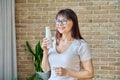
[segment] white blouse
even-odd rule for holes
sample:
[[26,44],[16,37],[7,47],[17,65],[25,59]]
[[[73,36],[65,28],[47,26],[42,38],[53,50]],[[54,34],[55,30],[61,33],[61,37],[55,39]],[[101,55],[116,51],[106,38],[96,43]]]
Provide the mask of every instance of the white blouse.
[[51,71],[51,75],[49,79],[50,80],[77,80],[79,79],[75,78],[68,76],[58,76],[56,75],[54,69],[53,71],[53,67],[61,67],[66,68],[77,71],[80,71],[80,61],[84,61],[92,58],[91,57],[91,56],[89,47],[86,41],[82,39],[75,39],[72,43],[67,50],[62,53],[59,54],[56,50],[56,42],[54,39],[53,46],[51,49],[50,47],[48,59],[50,64]]

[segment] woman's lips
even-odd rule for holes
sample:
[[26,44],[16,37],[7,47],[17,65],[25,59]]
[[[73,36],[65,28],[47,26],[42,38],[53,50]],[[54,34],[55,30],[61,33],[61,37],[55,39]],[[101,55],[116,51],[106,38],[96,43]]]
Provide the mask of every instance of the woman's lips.
[[64,30],[66,28],[64,27],[58,27],[59,30]]

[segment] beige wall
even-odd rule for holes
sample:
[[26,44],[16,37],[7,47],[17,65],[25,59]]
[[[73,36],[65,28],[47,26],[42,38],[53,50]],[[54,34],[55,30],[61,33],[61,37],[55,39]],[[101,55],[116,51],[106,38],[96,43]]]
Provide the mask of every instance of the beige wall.
[[17,45],[17,58],[18,72],[18,76],[20,80],[24,80],[35,72],[33,64],[31,59],[31,55],[27,54],[25,50],[25,41],[29,41],[31,45],[35,46],[34,45],[45,36],[45,26],[50,26],[54,35],[54,29],[55,31],[54,19],[55,15],[58,11],[59,10],[65,8],[70,8],[74,10],[78,16],[81,33],[86,40],[87,40],[90,45],[91,49],[91,52],[93,56],[93,62],[95,70],[95,76],[94,80],[116,80],[120,79],[120,0],[16,0],[16,4],[15,8],[16,8],[15,12],[16,12],[15,16],[16,22]]

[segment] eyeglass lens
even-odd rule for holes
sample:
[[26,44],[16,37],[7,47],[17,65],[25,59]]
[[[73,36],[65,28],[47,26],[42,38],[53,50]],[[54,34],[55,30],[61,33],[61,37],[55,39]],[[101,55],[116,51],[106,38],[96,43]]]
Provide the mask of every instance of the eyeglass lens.
[[67,24],[67,19],[59,20],[58,18],[55,22],[57,23],[55,24],[65,24],[63,25]]

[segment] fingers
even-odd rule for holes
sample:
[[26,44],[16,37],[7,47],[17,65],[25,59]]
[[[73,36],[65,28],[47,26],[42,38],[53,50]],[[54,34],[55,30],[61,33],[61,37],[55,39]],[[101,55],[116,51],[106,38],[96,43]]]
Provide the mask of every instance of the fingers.
[[63,70],[63,68],[61,67],[54,67],[53,70],[55,71],[56,75],[61,76],[63,76],[64,75]]
[[48,41],[47,38],[44,38],[43,41],[43,46],[47,46]]
[[55,71],[56,75],[61,76],[61,68],[59,67],[54,67],[53,70]]
[[48,42],[49,40],[47,38],[43,38],[43,42]]
[[49,40],[47,38],[43,38],[42,47],[44,49],[48,48],[47,47],[47,44],[49,44]]

